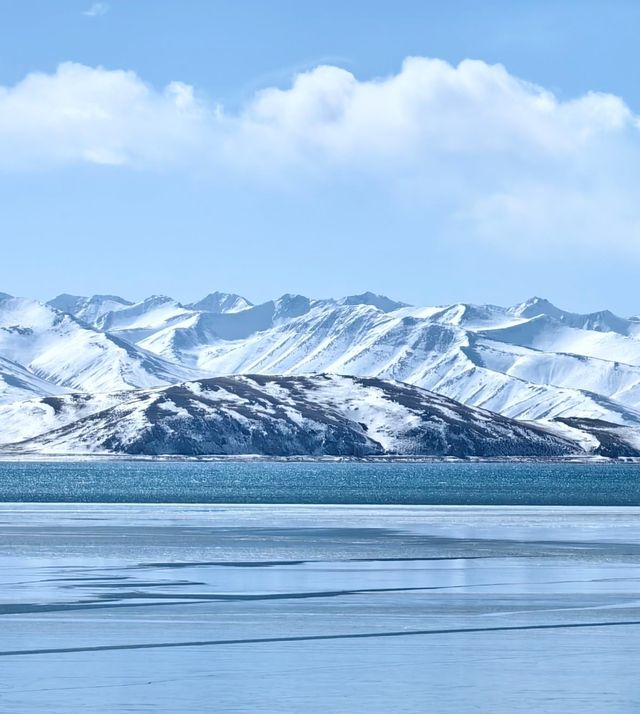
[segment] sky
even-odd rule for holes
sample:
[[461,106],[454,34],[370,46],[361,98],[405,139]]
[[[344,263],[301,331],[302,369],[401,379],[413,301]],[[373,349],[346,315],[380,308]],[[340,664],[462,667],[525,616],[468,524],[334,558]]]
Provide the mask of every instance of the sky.
[[456,302],[513,304],[538,294],[570,310],[587,311],[608,308],[625,315],[640,313],[637,279],[640,262],[640,4],[634,0],[502,2],[401,0],[306,3],[290,0],[112,0],[105,2],[70,0],[0,0],[0,291],[47,300],[62,291],[74,294],[112,293],[135,300],[151,294],[167,294],[187,303],[215,290],[238,292],[256,303],[288,292],[333,298],[369,290],[420,306]]

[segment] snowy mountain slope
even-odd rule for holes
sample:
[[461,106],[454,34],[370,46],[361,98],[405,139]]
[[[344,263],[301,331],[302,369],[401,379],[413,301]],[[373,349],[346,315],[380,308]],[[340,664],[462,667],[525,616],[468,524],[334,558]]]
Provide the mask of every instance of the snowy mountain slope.
[[251,303],[241,296],[234,294],[215,292],[198,301],[184,305],[167,296],[152,296],[138,303],[129,301],[117,296],[107,295],[97,295],[87,297],[62,294],[47,303],[58,310],[65,312],[97,328],[127,336],[133,342],[143,338],[146,334],[163,328],[181,318],[202,312],[220,314],[237,312],[252,307]]
[[521,323],[524,319],[507,308],[493,305],[476,305],[460,303],[438,308],[431,308],[429,313],[421,315],[435,322],[457,326],[471,331],[509,326]]
[[239,309],[218,309],[219,304],[234,304],[245,299],[234,295],[215,293],[199,302],[187,306],[200,312],[182,315],[181,319],[166,324],[149,336],[138,341],[139,345],[151,351],[193,366],[198,366],[199,360],[198,350],[212,345],[248,339],[255,335],[286,324],[295,319],[313,315],[319,311],[332,311],[345,306],[345,313],[357,312],[364,305],[366,310],[375,314],[390,312],[405,306],[384,296],[367,293],[347,297],[337,300],[313,300],[301,295],[286,294],[275,300]]
[[284,295],[277,300],[268,302],[255,306],[250,305],[241,309],[211,309],[221,305],[240,307],[243,298],[231,295],[213,294],[203,299],[201,309],[189,308],[167,296],[153,296],[141,302],[104,315],[97,323],[97,327],[112,334],[117,334],[132,343],[141,343],[147,338],[165,330],[179,329],[186,324],[191,326],[193,318],[201,318],[216,326],[223,339],[238,339],[269,328],[288,319],[307,313],[313,304],[322,301],[312,301],[308,298],[298,295]]
[[[33,300],[9,297],[0,300],[0,356],[20,365],[37,377],[67,390],[106,391],[171,383],[199,375],[184,367],[170,363],[155,355],[146,352],[118,338],[94,329],[70,315]],[[43,385],[41,393],[51,394],[52,390]]]
[[170,297],[159,295],[154,295],[142,301],[104,314],[96,323],[96,327],[106,332],[120,336],[133,344],[155,332],[177,322],[195,313]]
[[508,327],[484,330],[481,334],[490,339],[549,352],[569,353],[625,363],[631,365],[640,366],[640,340],[611,331],[607,332],[571,327],[560,321],[545,315],[538,315],[524,322]]
[[474,362],[490,369],[531,383],[548,385],[602,394],[607,394],[609,398],[636,409],[640,407],[640,368],[632,365],[573,354],[547,352],[505,343],[494,342],[480,337],[473,337],[466,352]]
[[640,432],[636,429],[631,428],[596,419],[582,419],[570,417],[571,418],[559,418],[544,426],[545,428],[562,437],[571,439],[578,438],[587,452],[594,455],[616,458],[623,457],[640,457]]
[[4,358],[0,357],[0,404],[21,401],[37,395],[55,395],[65,391],[56,385],[40,378],[35,375],[21,365]]
[[187,306],[167,297],[155,296],[134,304],[114,296],[75,297],[63,294],[47,305],[6,296],[0,299],[0,355],[42,383],[31,382],[32,389],[0,391],[0,400],[8,401],[36,393],[51,394],[50,384],[65,390],[114,392],[125,388],[158,386],[208,376],[248,373],[301,375],[326,372],[398,380],[434,391],[471,406],[478,406],[518,419],[590,418],[629,426],[640,425],[640,323],[604,311],[583,315],[567,312],[538,297],[512,307],[460,304],[435,307],[413,307],[370,292],[336,299],[315,299],[289,294],[255,306],[236,294],[213,293]]
[[460,326],[470,330],[494,329],[515,326],[537,317],[546,317],[557,323],[580,330],[603,332],[614,332],[623,336],[640,337],[640,322],[633,318],[626,319],[618,316],[607,310],[584,314],[572,313],[559,308],[543,298],[535,297],[519,304],[508,308],[494,305],[474,305],[461,303],[441,308],[432,318],[437,321]]
[[97,326],[100,319],[107,313],[119,310],[134,304],[118,296],[106,295],[95,295],[91,297],[77,296],[66,294],[61,294],[46,304],[62,312],[65,312],[95,327]]
[[33,398],[18,402],[0,404],[0,444],[21,441],[59,428],[84,417],[114,406],[132,397],[133,391],[110,393],[97,393],[93,394],[76,392],[43,397]]
[[[369,305],[347,306],[320,302],[301,315],[258,329],[250,310],[232,316],[201,316],[164,330],[143,341],[140,345],[167,358],[212,374],[228,374],[254,372],[269,374],[300,374],[330,372],[395,379],[436,391],[467,404],[483,407],[516,418],[538,419],[564,415],[587,416],[625,423],[639,423],[634,410],[640,407],[640,370],[602,361],[595,364],[561,355],[557,369],[550,368],[545,355],[530,349],[516,348],[483,338],[448,322],[441,322],[442,311],[407,308],[385,313]],[[609,397],[598,397],[597,393],[623,396],[620,405],[610,403]]]
[[[330,455],[362,456],[389,453],[450,456],[549,456],[576,453],[576,444],[535,426],[524,424],[483,410],[473,409],[429,392],[395,382],[330,375],[307,377],[272,377],[253,375],[207,379],[175,386],[118,395],[119,403],[104,409],[102,400],[89,415],[91,398],[66,397],[42,400],[41,428],[49,429],[58,418],[60,426],[12,447],[14,451],[52,453],[205,454]],[[0,429],[9,412],[0,413]],[[33,399],[30,410],[36,411],[39,405]],[[79,418],[69,419],[75,409]]]
[[539,316],[547,316],[570,327],[582,330],[605,332],[613,332],[627,336],[640,336],[640,324],[632,318],[626,319],[618,316],[607,310],[584,314],[573,313],[560,309],[544,298],[534,297],[514,307],[508,309],[509,313],[522,318],[531,318]]

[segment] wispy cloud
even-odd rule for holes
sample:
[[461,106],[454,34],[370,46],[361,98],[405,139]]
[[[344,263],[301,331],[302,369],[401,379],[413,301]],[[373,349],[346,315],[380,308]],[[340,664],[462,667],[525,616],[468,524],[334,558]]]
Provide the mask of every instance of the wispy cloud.
[[110,7],[108,3],[102,2],[94,2],[88,9],[83,12],[83,15],[90,17],[97,17],[105,15],[109,11]]

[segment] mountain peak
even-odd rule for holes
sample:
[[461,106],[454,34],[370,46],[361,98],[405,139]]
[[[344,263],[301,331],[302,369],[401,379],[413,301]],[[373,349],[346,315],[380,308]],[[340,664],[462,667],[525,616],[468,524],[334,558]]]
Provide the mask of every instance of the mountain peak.
[[90,297],[62,293],[46,303],[48,307],[70,315],[96,328],[99,320],[108,313],[131,306],[133,303],[118,296],[97,294]]
[[170,303],[176,303],[177,301],[173,298],[169,296],[165,295],[158,294],[154,294],[144,299],[136,304],[143,305],[152,305]]
[[538,296],[534,296],[523,302],[509,309],[514,314],[523,317],[534,317],[540,315],[545,315],[554,317],[558,317],[564,313],[548,300]]
[[118,303],[124,306],[129,306],[134,303],[119,296],[110,294],[95,294],[87,301],[91,304],[106,302],[113,302]]
[[227,293],[216,291],[210,293],[200,300],[185,306],[191,309],[218,314],[236,312],[252,307],[252,303],[242,296],[232,293]]
[[525,306],[538,306],[540,307],[553,306],[551,302],[547,299],[539,296],[533,296],[525,301],[520,305]]
[[300,316],[308,312],[311,305],[311,301],[308,297],[298,294],[294,294],[286,293],[275,301],[275,318],[291,318]]
[[385,296],[368,291],[358,295],[352,295],[344,297],[339,302],[345,305],[369,305],[375,307],[384,312],[390,312],[399,308],[409,306],[405,303],[393,300]]
[[62,293],[46,303],[49,306],[67,313],[73,314],[87,303],[88,298],[84,296],[80,296],[64,293]]

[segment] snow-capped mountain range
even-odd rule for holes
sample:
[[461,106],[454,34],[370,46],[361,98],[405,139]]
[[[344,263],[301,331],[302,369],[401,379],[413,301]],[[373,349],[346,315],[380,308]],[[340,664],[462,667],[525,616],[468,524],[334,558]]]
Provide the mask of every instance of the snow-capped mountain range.
[[[462,404],[538,425],[593,448],[595,438],[586,426],[595,422],[619,426],[632,441],[640,430],[640,318],[622,318],[608,311],[586,314],[569,313],[538,297],[512,307],[462,304],[434,307],[415,307],[370,293],[337,299],[315,299],[291,294],[255,306],[238,294],[214,293],[187,305],[165,296],[153,296],[136,303],[111,294],[88,297],[61,295],[47,303],[0,294],[0,405],[0,430],[3,444],[39,436],[32,429],[7,424],[19,401],[21,413],[27,413],[40,398],[57,398],[69,393],[84,406],[83,416],[121,404],[126,391],[149,390],[226,375],[296,375],[331,374],[375,378],[434,392]],[[50,420],[41,430],[63,427]]]

